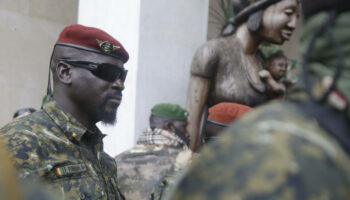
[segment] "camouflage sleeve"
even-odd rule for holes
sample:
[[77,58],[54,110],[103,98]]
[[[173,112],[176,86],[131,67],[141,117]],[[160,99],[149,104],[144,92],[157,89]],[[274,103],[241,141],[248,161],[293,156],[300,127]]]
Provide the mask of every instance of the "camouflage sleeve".
[[342,150],[335,140],[329,137],[317,124],[314,120],[304,117],[294,105],[280,104],[274,107],[268,106],[248,114],[240,120],[231,128],[225,131],[219,140],[204,148],[201,152],[202,156],[200,160],[195,161],[182,180],[176,183],[176,188],[170,199],[199,199],[203,200],[210,199],[240,199],[244,200],[257,199],[265,200],[272,199],[350,199],[350,159]]
[[160,200],[165,197],[174,186],[176,181],[177,180],[181,177],[187,168],[191,163],[193,159],[197,159],[198,155],[197,153],[193,153],[191,150],[187,149],[179,153],[176,158],[175,161],[174,165],[175,167],[173,172],[167,174],[161,178],[160,178],[158,183],[156,184],[155,185],[149,198],[151,200]]
[[159,182],[155,185],[150,196],[149,195],[149,200],[160,200],[168,198],[170,191],[172,191],[174,188],[176,183],[183,175],[186,170],[186,168],[184,168],[173,172],[173,173],[166,174],[165,176],[161,178]]
[[167,193],[169,188],[173,183],[172,178],[169,176],[165,176],[159,181],[152,190],[151,194],[150,195],[149,200],[161,200],[162,197],[164,193]]
[[2,130],[1,134],[2,140],[7,146],[9,150],[11,157],[13,158],[14,164],[19,171],[19,176],[22,178],[27,178],[28,175],[32,178],[36,178],[40,177],[38,167],[40,160],[38,154],[44,154],[48,153],[40,147],[39,141],[36,139],[36,135],[29,130],[25,130],[26,133],[23,133],[23,131],[18,131],[15,127],[8,130]]

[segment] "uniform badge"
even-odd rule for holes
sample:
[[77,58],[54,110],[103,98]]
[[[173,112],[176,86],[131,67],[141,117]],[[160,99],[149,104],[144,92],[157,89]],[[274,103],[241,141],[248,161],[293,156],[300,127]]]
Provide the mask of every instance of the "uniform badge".
[[56,167],[55,170],[56,174],[58,177],[70,175],[80,173],[87,171],[85,164],[71,164],[73,165],[68,165],[60,167]]
[[102,51],[108,54],[110,54],[116,51],[121,48],[120,46],[116,46],[111,43],[112,42],[106,41],[102,41],[98,39],[96,39],[97,42],[99,46]]

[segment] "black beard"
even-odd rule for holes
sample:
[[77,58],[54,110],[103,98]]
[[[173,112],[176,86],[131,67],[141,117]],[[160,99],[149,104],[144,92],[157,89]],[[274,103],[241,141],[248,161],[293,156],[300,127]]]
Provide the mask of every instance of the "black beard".
[[117,112],[117,108],[111,112],[109,112],[105,111],[105,109],[108,98],[106,98],[102,104],[97,108],[97,115],[99,120],[105,125],[114,125],[117,121],[117,115],[116,117]]

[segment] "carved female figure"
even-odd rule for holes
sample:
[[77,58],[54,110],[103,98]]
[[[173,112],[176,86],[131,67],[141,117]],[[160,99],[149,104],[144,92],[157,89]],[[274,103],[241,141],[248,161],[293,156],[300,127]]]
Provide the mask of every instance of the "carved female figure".
[[191,135],[191,147],[195,148],[197,140],[201,117],[206,105],[211,106],[221,102],[233,102],[253,107],[267,101],[266,87],[261,80],[258,74],[263,67],[263,56],[258,50],[258,46],[264,41],[276,44],[282,44],[290,38],[297,23],[299,5],[297,0],[233,0],[233,6],[234,12],[236,15],[229,26],[224,31],[225,37],[217,38],[209,41],[202,45],[197,51],[192,61],[190,81],[187,92],[187,100],[186,107],[190,114],[188,130]]

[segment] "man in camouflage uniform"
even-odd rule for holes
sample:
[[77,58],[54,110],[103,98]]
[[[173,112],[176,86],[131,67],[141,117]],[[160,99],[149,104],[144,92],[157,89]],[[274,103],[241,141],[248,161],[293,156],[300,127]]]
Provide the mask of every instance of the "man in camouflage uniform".
[[299,90],[289,97],[290,101],[272,103],[248,113],[234,124],[231,128],[227,129],[219,139],[206,147],[200,152],[203,156],[201,160],[195,162],[178,183],[169,199],[202,199],[238,199],[242,200],[255,199],[292,199],[296,200],[313,199],[350,199],[350,130],[349,126],[350,110],[348,105],[350,98],[350,21],[350,3],[346,0],[327,0],[317,1],[303,0],[302,5],[305,16],[302,39],[302,51],[305,56],[304,73],[305,82],[303,90]]
[[62,31],[54,48],[50,66],[54,83],[53,95],[45,104],[42,110],[15,120],[3,127],[0,131],[0,139],[6,143],[14,160],[15,167],[19,170],[19,176],[24,179],[41,179],[58,192],[60,199],[102,199],[107,200],[124,199],[119,191],[117,183],[117,168],[114,159],[103,152],[103,144],[102,140],[104,136],[94,124],[100,121],[110,124],[115,123],[116,112],[121,100],[124,87],[124,80],[126,76],[126,71],[123,66],[128,59],[128,54],[118,41],[100,29],[78,25],[72,25],[67,27]]
[[[239,104],[232,103],[228,102],[223,102],[218,104],[217,104],[208,109],[209,114],[205,126],[204,143],[208,143],[210,141],[216,140],[218,137],[218,133],[226,127],[230,126],[232,122],[233,122],[245,113],[251,110],[250,107]],[[173,187],[176,182],[176,178],[182,174],[185,170],[185,168],[182,168],[166,175],[161,179],[154,189],[150,197],[150,200],[157,200],[161,199],[169,193],[169,190]],[[195,159],[200,159],[200,155],[197,153],[192,153],[191,161]]]
[[118,164],[118,178],[121,190],[127,199],[139,200],[140,199],[148,199],[154,186],[159,182],[161,178],[176,171],[180,170],[186,166],[191,157],[191,151],[188,147],[188,135],[186,132],[185,128],[187,124],[187,111],[179,106],[180,105],[163,103],[154,106],[151,111],[150,122],[150,127],[139,136],[137,143],[135,147],[117,156],[116,160]]
[[228,127],[235,121],[244,114],[252,110],[252,108],[241,104],[239,104],[228,102],[222,102],[213,106],[208,109],[208,114],[209,112],[205,125],[205,131],[203,139],[203,143],[206,143],[212,140],[214,140],[218,138],[219,134],[223,129]]

